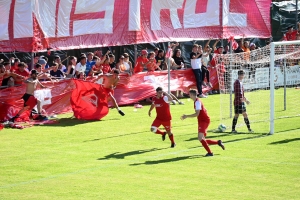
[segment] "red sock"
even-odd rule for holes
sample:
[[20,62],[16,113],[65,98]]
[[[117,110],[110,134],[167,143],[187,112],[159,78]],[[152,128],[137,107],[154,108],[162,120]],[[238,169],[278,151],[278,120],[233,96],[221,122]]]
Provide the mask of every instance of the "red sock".
[[156,134],[160,134],[163,135],[165,133],[163,132],[158,129],[157,128]]
[[211,145],[215,145],[218,144],[218,140],[208,140],[206,139],[207,144]]
[[201,142],[203,147],[205,148],[208,153],[212,153],[205,139],[203,139],[199,142]]
[[172,144],[176,142],[174,142],[174,138],[173,134],[168,136],[170,137],[169,138]]

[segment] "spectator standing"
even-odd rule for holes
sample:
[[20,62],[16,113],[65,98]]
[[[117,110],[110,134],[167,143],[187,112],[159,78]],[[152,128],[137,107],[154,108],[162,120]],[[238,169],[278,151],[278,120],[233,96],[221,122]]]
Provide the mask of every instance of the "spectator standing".
[[125,53],[123,54],[124,58],[124,64],[126,68],[125,72],[126,71],[129,75],[131,75],[133,74],[133,70],[131,61],[129,59],[129,54],[127,53]]
[[15,81],[15,85],[20,85],[22,84],[24,79],[29,77],[30,74],[29,73],[26,69],[25,71],[26,64],[24,62],[20,62],[18,65],[18,68],[14,73],[24,77],[25,78],[16,77]]
[[143,71],[145,65],[148,61],[147,57],[148,53],[147,50],[142,50],[141,52],[141,56],[138,57],[136,63],[135,67],[134,68],[134,73],[138,73]]
[[114,54],[110,54],[108,55],[109,59],[109,64],[111,69],[116,69],[115,56]]
[[58,66],[59,64],[54,62],[51,67],[52,67],[52,70],[50,72],[51,77],[54,78],[64,78],[64,74],[59,70],[58,71]]
[[[292,41],[297,39],[297,35],[299,35],[298,31],[293,29],[293,26],[289,26],[287,29],[287,30],[286,34],[285,34],[283,39],[288,41]],[[300,29],[300,23],[297,24]]]
[[75,68],[75,74],[76,76],[80,73],[78,72],[85,72],[86,70],[86,63],[87,59],[85,55],[81,55],[80,59]]
[[158,54],[155,58],[157,63],[159,64],[160,69],[165,70],[167,69],[167,66],[165,61],[164,50],[160,49],[158,52]]
[[252,51],[256,49],[256,45],[253,43],[251,43],[250,46],[250,51]]
[[[170,65],[175,69],[181,69],[185,67],[185,62],[181,54],[181,50],[180,49],[176,49],[174,52],[174,53],[172,57],[174,61],[175,65]],[[172,62],[170,63],[172,64]]]
[[199,45],[198,44],[194,44],[193,47],[191,55],[190,53],[191,64],[196,81],[196,84],[198,92],[198,96],[201,98],[208,98],[202,92],[202,80],[201,63],[201,58],[203,51],[202,53],[199,49]]
[[70,78],[74,77],[75,73],[75,70],[77,59],[75,56],[71,56],[69,59],[68,68],[66,73],[66,77],[69,78]]
[[11,66],[11,71],[13,72],[17,70],[18,69],[18,65],[20,62],[21,61],[17,58],[15,59],[14,60],[14,64],[15,65]]
[[87,55],[86,67],[85,72],[86,75],[90,75],[89,74],[93,67],[96,63],[97,62],[93,61],[94,54],[92,52],[88,52]]
[[62,67],[58,69],[60,70],[60,71],[64,73],[65,71],[66,73],[67,69],[65,65],[63,65],[61,60],[60,56],[56,55],[54,58],[54,62],[55,62]]
[[147,71],[150,72],[152,72],[156,70],[160,70],[161,72],[161,68],[159,67],[159,63],[156,63],[155,54],[155,52],[150,52],[149,55],[149,61],[144,65],[147,67]]

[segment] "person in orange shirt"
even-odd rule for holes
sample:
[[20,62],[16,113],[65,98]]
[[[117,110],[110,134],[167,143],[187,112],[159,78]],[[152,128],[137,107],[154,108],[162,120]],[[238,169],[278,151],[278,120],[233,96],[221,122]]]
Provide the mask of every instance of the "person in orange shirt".
[[155,52],[150,52],[149,55],[149,57],[150,55],[149,60],[145,65],[147,68],[148,72],[152,72],[156,70],[160,70],[161,72],[161,68],[159,67],[159,63],[156,63],[155,54]]
[[147,55],[148,54],[147,50],[142,50],[141,52],[141,56],[137,59],[136,64],[134,68],[134,73],[138,73],[143,71],[144,67],[144,65],[148,62]]
[[[249,45],[249,41],[244,41],[244,36],[242,39],[241,45],[242,43],[242,48],[244,52],[244,58],[246,62],[247,63],[250,61],[250,53],[251,51]],[[253,78],[254,81],[255,78],[255,70],[256,72],[255,66],[250,65],[250,64],[246,64],[245,67],[246,65],[246,67],[249,71],[249,79]]]
[[117,68],[120,72],[121,73],[125,72],[126,68],[125,63],[124,65],[124,60],[125,58],[122,54],[119,59],[119,61],[116,65]]

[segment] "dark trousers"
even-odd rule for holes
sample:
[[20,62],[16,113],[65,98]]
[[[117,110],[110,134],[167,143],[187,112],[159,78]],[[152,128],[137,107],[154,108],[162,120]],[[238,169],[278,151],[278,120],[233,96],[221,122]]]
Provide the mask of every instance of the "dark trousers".
[[202,73],[202,83],[204,80],[206,76],[207,82],[210,82],[209,76],[210,78],[210,73],[208,69],[207,70],[207,66],[206,68],[203,64],[201,67]]
[[202,73],[200,69],[193,69],[193,72],[196,80],[196,84],[198,91],[199,95],[203,94],[202,93]]

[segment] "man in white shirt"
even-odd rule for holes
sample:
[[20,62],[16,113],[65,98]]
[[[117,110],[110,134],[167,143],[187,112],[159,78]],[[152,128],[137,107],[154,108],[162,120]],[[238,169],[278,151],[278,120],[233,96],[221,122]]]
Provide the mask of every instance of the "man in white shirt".
[[191,55],[190,53],[191,65],[195,76],[196,82],[196,84],[198,92],[198,96],[201,98],[208,98],[202,92],[202,73],[201,68],[202,62],[201,64],[201,59],[203,52],[201,47],[200,49],[198,44],[194,44],[193,47]]
[[76,77],[80,72],[85,72],[86,68],[86,64],[87,60],[86,56],[84,56],[82,55],[79,60],[81,62],[77,63],[77,64],[75,68],[75,73]]

